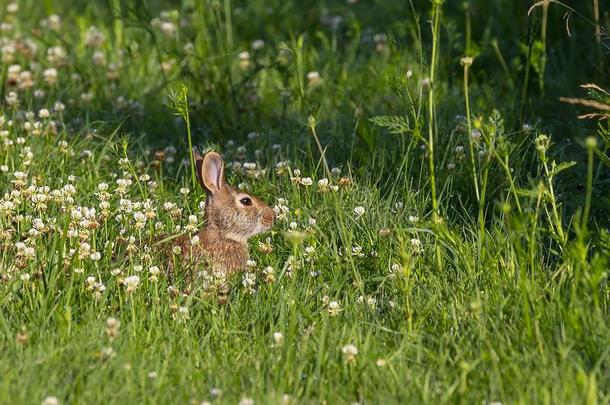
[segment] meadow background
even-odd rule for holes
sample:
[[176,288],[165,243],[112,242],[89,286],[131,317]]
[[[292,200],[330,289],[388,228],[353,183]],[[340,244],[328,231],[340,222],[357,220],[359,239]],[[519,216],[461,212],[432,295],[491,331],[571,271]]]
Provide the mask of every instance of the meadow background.
[[[374,403],[593,404],[610,402],[610,287],[608,281],[610,249],[610,124],[609,4],[598,0],[535,3],[514,1],[265,0],[137,1],[24,0],[0,3],[0,404],[136,403]],[[192,145],[218,150],[225,157],[228,182],[263,198],[279,215],[273,231],[252,240],[249,268],[232,278],[227,302],[217,296],[214,276],[201,266],[193,279],[180,272],[169,282],[166,272],[168,259],[154,243],[159,236],[201,228],[204,193],[197,186],[188,161]]]

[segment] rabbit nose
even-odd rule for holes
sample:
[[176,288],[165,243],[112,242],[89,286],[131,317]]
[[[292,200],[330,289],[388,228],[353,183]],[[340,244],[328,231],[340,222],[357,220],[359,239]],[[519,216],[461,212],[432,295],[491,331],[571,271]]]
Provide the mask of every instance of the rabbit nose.
[[262,221],[264,225],[270,227],[272,226],[274,222],[276,217],[275,213],[272,209],[268,209],[263,212],[262,217]]

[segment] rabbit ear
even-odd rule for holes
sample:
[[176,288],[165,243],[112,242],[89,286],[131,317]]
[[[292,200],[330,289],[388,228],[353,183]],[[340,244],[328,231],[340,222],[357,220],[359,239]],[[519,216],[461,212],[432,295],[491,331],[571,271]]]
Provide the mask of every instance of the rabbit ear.
[[198,179],[202,187],[209,193],[213,195],[214,194],[221,190],[224,185],[224,167],[223,160],[219,154],[215,152],[209,152],[203,158],[194,147],[193,153],[195,158]]

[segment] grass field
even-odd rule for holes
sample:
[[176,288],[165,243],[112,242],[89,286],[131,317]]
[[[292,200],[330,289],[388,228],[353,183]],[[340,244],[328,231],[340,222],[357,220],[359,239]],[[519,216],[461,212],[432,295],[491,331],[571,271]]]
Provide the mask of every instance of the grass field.
[[[318,403],[610,404],[610,93],[610,9],[605,1],[553,2],[411,0],[286,1],[22,0],[0,3],[1,102],[0,141],[0,404],[187,403],[281,404]],[[161,237],[202,228],[205,194],[191,171],[189,152],[194,145],[223,154],[228,182],[261,198],[277,212],[274,230],[251,239],[249,268],[231,278],[227,302],[217,294],[214,274],[202,263],[193,276],[179,267],[168,279],[169,256],[155,242]]]

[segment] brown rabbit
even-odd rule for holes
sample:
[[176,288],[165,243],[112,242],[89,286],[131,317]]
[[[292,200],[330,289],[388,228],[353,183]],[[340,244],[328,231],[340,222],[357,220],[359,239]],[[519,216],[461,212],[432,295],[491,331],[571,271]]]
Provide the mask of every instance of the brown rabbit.
[[239,191],[225,183],[223,158],[216,152],[208,152],[202,157],[195,147],[193,152],[198,180],[206,192],[207,196],[205,204],[205,227],[197,233],[200,241],[192,246],[190,235],[183,235],[175,240],[174,245],[181,246],[183,258],[194,262],[207,261],[214,273],[226,275],[230,275],[244,268],[249,257],[247,239],[272,228],[275,218],[275,212],[255,196]]

